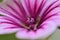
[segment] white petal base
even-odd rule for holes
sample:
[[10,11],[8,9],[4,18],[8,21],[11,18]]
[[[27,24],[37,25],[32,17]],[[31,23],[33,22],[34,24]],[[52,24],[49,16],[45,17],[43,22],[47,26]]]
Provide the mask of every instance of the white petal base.
[[[57,28],[56,25],[51,21],[43,23],[47,25],[43,25],[43,28],[40,29],[35,32],[32,31],[30,31],[29,32],[27,30],[20,31],[16,35],[17,38],[19,38],[19,39],[44,39],[51,35],[51,34],[55,32]],[[47,23],[47,24],[46,23]]]

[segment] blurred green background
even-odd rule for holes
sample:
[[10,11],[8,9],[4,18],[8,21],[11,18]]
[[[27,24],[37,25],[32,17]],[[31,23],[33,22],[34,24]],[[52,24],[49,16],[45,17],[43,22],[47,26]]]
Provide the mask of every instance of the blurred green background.
[[15,35],[15,33],[12,34],[0,35],[0,40],[18,40]]
[[1,3],[3,0],[0,0]]
[[[15,35],[15,33],[12,34],[0,35],[0,40],[18,40]],[[60,32],[59,28],[56,32],[57,33],[55,33],[48,39],[51,40],[60,40]],[[0,3],[4,1],[2,0],[0,0]]]

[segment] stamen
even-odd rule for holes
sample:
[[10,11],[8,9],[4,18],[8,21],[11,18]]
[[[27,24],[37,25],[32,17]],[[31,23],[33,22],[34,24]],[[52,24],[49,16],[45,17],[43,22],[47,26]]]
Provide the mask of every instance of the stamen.
[[[40,21],[40,17],[37,17],[36,21],[33,19],[35,18],[28,18],[27,23],[29,23],[29,26],[24,25],[26,24],[21,23],[21,25],[26,29],[27,29],[31,30],[29,29],[33,30],[37,30],[38,25]],[[34,24],[33,23],[33,22],[37,22]],[[31,25],[31,23],[32,23],[32,24]]]
[[39,18],[38,16],[37,21],[34,27],[34,30],[37,30],[37,27],[40,21],[40,16]]
[[26,29],[31,29],[25,25],[26,24],[21,23],[22,27],[24,27]]

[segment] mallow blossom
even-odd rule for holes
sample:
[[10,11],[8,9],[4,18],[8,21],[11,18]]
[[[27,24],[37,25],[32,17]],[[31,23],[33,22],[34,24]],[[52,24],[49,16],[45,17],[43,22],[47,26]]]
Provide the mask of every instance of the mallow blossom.
[[14,33],[15,32],[16,33],[16,37],[19,39],[44,39],[48,37],[55,32],[58,26],[60,26],[60,0],[8,0],[12,2],[8,3],[6,3],[2,6],[1,4],[0,6],[0,15],[1,13],[0,18],[0,34],[5,34]]

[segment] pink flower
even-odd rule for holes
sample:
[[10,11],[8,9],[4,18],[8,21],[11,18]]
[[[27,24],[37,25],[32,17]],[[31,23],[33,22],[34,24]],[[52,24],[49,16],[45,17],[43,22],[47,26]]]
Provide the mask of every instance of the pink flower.
[[0,12],[1,16],[0,17],[0,34],[7,34],[16,32],[16,37],[20,39],[45,39],[46,38],[56,31],[57,27],[60,26],[60,1],[58,0],[11,0],[11,2],[9,3],[5,3],[3,8],[3,6],[0,6]]

